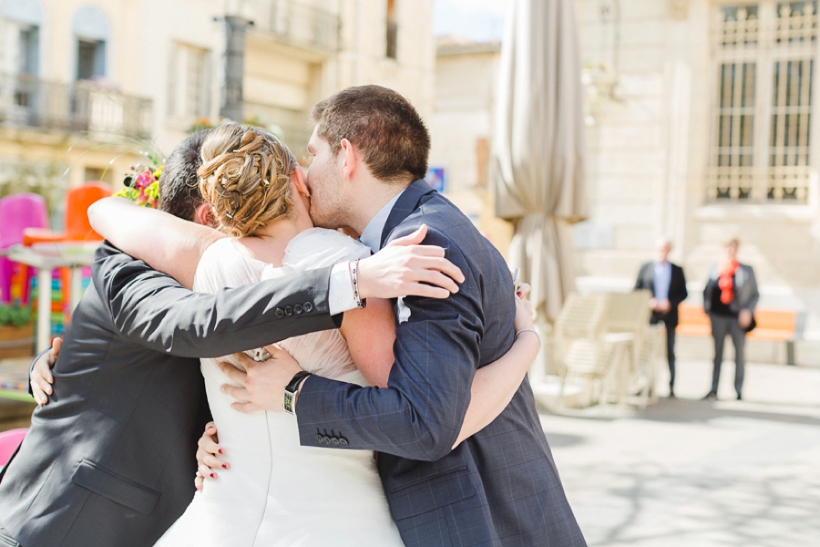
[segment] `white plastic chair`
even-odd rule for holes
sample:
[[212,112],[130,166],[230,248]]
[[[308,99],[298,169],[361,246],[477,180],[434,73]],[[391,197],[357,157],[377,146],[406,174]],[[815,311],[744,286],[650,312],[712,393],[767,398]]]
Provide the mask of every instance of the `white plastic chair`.
[[577,379],[583,380],[586,385],[586,404],[595,404],[607,390],[605,383],[614,352],[621,351],[618,346],[607,344],[604,338],[604,320],[607,308],[607,294],[580,295],[573,293],[566,300],[555,326],[555,361],[559,366],[561,378],[560,400],[563,402],[567,383]]

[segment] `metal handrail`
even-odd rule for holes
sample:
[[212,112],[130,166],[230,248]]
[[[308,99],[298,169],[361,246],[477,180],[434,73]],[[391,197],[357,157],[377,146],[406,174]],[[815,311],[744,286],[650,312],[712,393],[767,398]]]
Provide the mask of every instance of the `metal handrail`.
[[50,82],[25,74],[1,74],[0,79],[0,124],[5,126],[22,127],[73,132],[92,132],[109,133],[147,139],[151,134],[153,100],[132,96],[95,86],[93,82],[78,82],[74,84]]

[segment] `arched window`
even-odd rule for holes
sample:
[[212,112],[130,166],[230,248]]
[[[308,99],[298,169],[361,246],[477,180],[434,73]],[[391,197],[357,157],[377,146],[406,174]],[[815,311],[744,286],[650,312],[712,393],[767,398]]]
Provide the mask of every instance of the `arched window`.
[[40,34],[43,18],[43,12],[39,0],[0,0],[0,13],[5,23],[5,30],[15,35],[11,42],[6,42],[10,47],[4,53],[2,63],[4,71],[23,74],[34,75],[39,74]]
[[110,33],[108,19],[102,11],[93,7],[85,6],[80,8],[75,12],[72,23],[72,33],[76,51],[76,80],[87,80],[107,76],[106,49]]

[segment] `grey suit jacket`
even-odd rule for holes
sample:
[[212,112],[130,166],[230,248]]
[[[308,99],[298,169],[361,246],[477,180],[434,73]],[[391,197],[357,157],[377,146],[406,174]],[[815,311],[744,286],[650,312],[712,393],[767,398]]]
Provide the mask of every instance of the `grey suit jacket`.
[[[735,313],[739,313],[740,309],[748,309],[753,315],[760,297],[755,274],[752,267],[744,264],[740,264],[734,275],[735,285],[735,297],[729,305],[729,309]],[[718,287],[719,276],[718,265],[714,264],[710,269],[703,296],[704,310],[708,314],[711,309],[713,291],[720,290]]]
[[410,319],[398,325],[394,351],[396,360],[386,389],[365,388],[311,375],[302,386],[296,410],[301,443],[306,446],[378,450],[378,466],[392,514],[407,546],[581,546],[586,545],[566,498],[546,439],[543,433],[528,380],[523,382],[509,405],[495,421],[452,451],[470,401],[471,385],[476,369],[501,357],[513,343],[514,296],[511,275],[503,258],[456,207],[422,180],[417,180],[403,193],[392,210],[384,230],[383,243],[412,232],[424,223],[430,228],[425,243],[445,247],[447,258],[462,269],[466,277],[458,293],[445,300],[406,298],[396,305],[397,317],[410,311]]
[[[196,442],[208,417],[207,402],[197,357],[216,357],[272,343],[292,336],[338,327],[327,308],[329,269],[303,272],[296,278],[273,280],[212,294],[192,293],[170,278],[104,243],[94,258],[93,282],[75,310],[54,370],[54,393],[46,407],[36,409],[26,438],[0,478],[0,526],[24,547],[142,547],[152,545],[183,512],[193,497]],[[282,308],[300,303],[303,313],[287,315]]]

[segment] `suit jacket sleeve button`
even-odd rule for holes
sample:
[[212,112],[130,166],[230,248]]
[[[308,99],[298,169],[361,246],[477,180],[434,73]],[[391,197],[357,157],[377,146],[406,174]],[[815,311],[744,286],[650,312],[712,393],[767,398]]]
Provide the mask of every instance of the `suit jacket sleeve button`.
[[285,316],[285,311],[280,308],[276,308],[274,312],[274,313],[276,317],[281,319],[282,318]]
[[331,440],[329,436],[324,436],[323,438],[323,442],[326,444],[331,444]]
[[293,314],[293,308],[290,306],[286,306],[284,310],[285,314],[288,316],[292,316]]
[[315,438],[316,438],[317,442],[321,444],[324,442],[324,439],[322,435],[321,434],[317,434]]
[[296,303],[293,307],[293,312],[297,315],[301,314],[303,310],[303,308],[301,305],[297,304]]
[[332,440],[332,444],[336,446],[340,445],[340,439],[336,437],[333,437]]
[[347,439],[343,437],[340,437],[339,440],[339,444],[343,446],[345,446],[349,444]]
[[303,308],[304,312],[309,313],[313,310],[313,306],[310,302],[306,302],[305,304],[304,302]]

